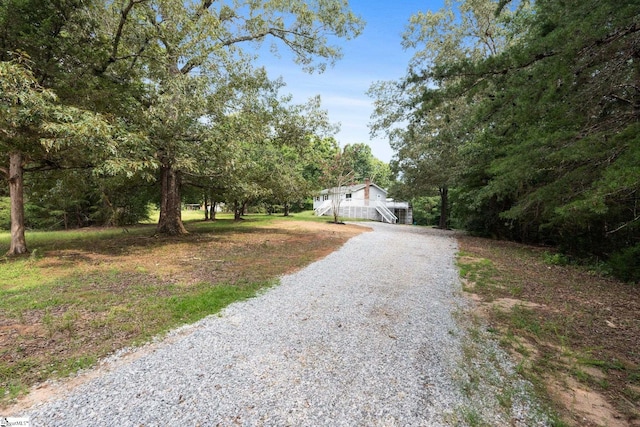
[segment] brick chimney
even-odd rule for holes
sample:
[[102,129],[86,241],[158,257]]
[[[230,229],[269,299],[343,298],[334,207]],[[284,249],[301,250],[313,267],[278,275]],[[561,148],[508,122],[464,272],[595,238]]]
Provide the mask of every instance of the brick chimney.
[[369,178],[365,178],[364,182],[365,184],[364,193],[365,205],[367,206],[369,205],[370,195],[370,180]]

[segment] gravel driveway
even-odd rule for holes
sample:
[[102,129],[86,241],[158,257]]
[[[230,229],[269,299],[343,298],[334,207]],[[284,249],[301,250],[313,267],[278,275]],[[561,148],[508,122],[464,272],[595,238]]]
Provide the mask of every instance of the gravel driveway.
[[416,227],[366,223],[375,230],[350,239],[340,250],[296,273],[282,278],[281,284],[252,299],[228,307],[222,313],[181,329],[134,361],[117,366],[76,388],[70,395],[38,406],[21,416],[30,416],[32,426],[157,426],[164,425],[197,426],[429,426],[474,425],[475,418],[491,425],[545,425],[536,409],[519,385],[509,405],[496,404],[492,396],[505,387],[504,378],[513,383],[509,362],[496,347],[489,344],[492,361],[489,376],[500,380],[470,381],[467,366],[484,367],[481,359],[470,361],[462,355],[468,335],[459,325],[465,306],[454,261],[457,243],[450,233]]

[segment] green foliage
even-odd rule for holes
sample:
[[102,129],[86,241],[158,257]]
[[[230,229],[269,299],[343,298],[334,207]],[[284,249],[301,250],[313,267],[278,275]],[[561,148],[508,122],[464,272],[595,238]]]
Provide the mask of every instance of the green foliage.
[[545,264],[552,265],[564,266],[569,264],[569,259],[564,255],[560,253],[551,253],[546,250],[543,254],[543,260]]
[[411,203],[413,210],[413,217],[415,225],[437,225],[439,221],[439,216],[440,212],[439,207],[439,197],[419,197],[413,199]]
[[[309,183],[301,177],[300,160],[271,149],[290,146],[302,153],[303,140],[333,132],[316,99],[309,108],[295,106],[285,113],[287,100],[276,95],[283,82],[269,80],[264,69],[253,70],[254,55],[246,54],[242,46],[251,48],[271,37],[274,50],[281,46],[291,50],[296,62],[308,71],[321,70],[342,55],[333,37],[349,39],[360,34],[364,24],[344,2],[321,0],[311,5],[304,1],[235,3],[222,6],[209,2],[186,4],[163,0],[144,2],[67,1],[55,4],[39,0],[10,0],[0,3],[0,73],[2,86],[0,154],[18,146],[29,157],[28,172],[62,170],[66,172],[37,178],[52,185],[30,190],[29,218],[36,227],[77,226],[99,223],[121,225],[143,220],[151,197],[141,179],[157,179],[156,169],[161,168],[160,221],[165,223],[159,230],[183,230],[177,214],[182,183],[196,185],[208,200],[228,198],[243,205],[272,195],[287,207],[309,195]],[[77,168],[91,170],[95,173],[74,188]],[[29,60],[29,67],[9,62],[16,51]],[[271,154],[271,163],[260,163],[260,152]],[[40,193],[45,201],[33,196]],[[270,188],[266,178],[273,178]]]
[[369,145],[363,143],[347,144],[343,150],[343,154],[354,173],[354,179],[359,182],[363,182],[365,179],[369,179],[382,188],[388,188],[391,183],[391,171],[389,165],[374,157],[372,153]]
[[40,147],[37,138],[44,135],[44,126],[51,117],[55,107],[56,95],[51,91],[47,90],[38,84],[32,72],[26,64],[24,58],[20,58],[16,61],[0,62],[0,130],[0,153],[7,154],[12,150],[19,150],[30,153]]
[[33,229],[64,229],[77,228],[95,225],[106,226],[116,226],[131,225],[148,219],[148,205],[155,195],[154,187],[138,177],[127,179],[123,177],[96,177],[90,170],[70,171],[53,170],[30,175],[27,180],[28,185],[26,195],[29,201],[25,204],[26,220],[27,226]]
[[611,269],[613,275],[625,281],[630,282],[640,283],[640,244],[635,244],[637,245],[625,248],[611,255],[608,261],[608,264]]
[[11,225],[10,214],[10,199],[7,197],[0,197],[0,229],[9,230]]
[[447,2],[441,11],[414,14],[404,36],[404,46],[417,49],[406,78],[399,82],[378,84],[370,92],[377,97],[374,130],[387,132],[396,151],[395,167],[414,194],[431,195],[435,188],[452,187],[453,216],[474,234],[556,246],[572,257],[604,259],[638,243],[640,227],[637,205],[640,200],[640,128],[638,114],[640,70],[635,47],[640,37],[637,29],[638,1],[570,1],[501,2],[498,15],[493,1]]
[[[492,79],[506,91],[484,103],[481,112],[491,111],[498,132],[504,135],[493,150],[499,154],[487,163],[487,184],[479,190],[482,198],[505,202],[498,216],[511,224],[510,236],[526,241],[561,244],[565,250],[584,256],[589,253],[602,254],[633,240],[633,208],[640,185],[640,174],[635,163],[629,159],[638,157],[638,126],[630,115],[629,104],[619,98],[629,100],[638,94],[628,87],[630,81],[637,80],[637,67],[618,56],[634,38],[626,29],[631,17],[610,2],[600,2],[595,8],[588,2],[570,2],[561,5],[553,2],[538,2],[536,8],[538,13],[529,17],[530,30],[523,35],[523,43],[515,45],[494,60],[481,62],[478,71],[494,71],[500,67],[511,70],[508,74]],[[620,86],[613,90],[608,82],[614,81]],[[597,78],[585,78],[590,72]]]

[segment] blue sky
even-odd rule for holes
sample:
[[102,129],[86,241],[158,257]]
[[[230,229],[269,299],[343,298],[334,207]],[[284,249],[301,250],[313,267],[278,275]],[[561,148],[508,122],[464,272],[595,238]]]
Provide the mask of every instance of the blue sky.
[[342,146],[353,143],[366,143],[370,145],[374,156],[385,162],[390,161],[394,153],[384,137],[370,138],[368,126],[373,108],[373,100],[365,94],[375,81],[398,80],[405,75],[412,52],[403,50],[401,43],[401,35],[411,15],[418,11],[437,10],[442,7],[443,0],[351,0],[350,5],[352,10],[366,21],[365,29],[358,38],[348,41],[340,41],[344,55],[341,60],[321,74],[309,74],[304,72],[282,52],[281,59],[266,55],[259,61],[266,66],[269,74],[273,78],[281,76],[287,85],[281,92],[292,94],[294,103],[304,103],[309,98],[319,94],[322,100],[322,107],[329,112],[331,122],[341,124],[341,131],[335,136]]

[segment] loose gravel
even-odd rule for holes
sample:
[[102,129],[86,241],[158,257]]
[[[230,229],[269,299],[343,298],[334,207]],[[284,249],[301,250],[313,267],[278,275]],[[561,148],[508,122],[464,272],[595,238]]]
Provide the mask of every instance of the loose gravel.
[[[232,305],[220,313],[174,333],[136,360],[110,369],[66,395],[40,405],[21,415],[30,418],[32,426],[157,426],[164,425],[211,426],[431,426],[474,425],[476,419],[489,425],[546,425],[544,418],[528,394],[526,384],[514,378],[509,360],[491,343],[486,358],[501,361],[487,365],[463,355],[469,339],[462,318],[468,303],[463,298],[455,264],[456,240],[450,233],[417,227],[366,223],[375,230],[352,238],[338,251],[296,273],[281,278],[281,284],[252,299]],[[492,378],[469,390],[470,376],[477,377],[477,368]],[[495,397],[505,389],[514,390],[508,405],[497,403]]]

